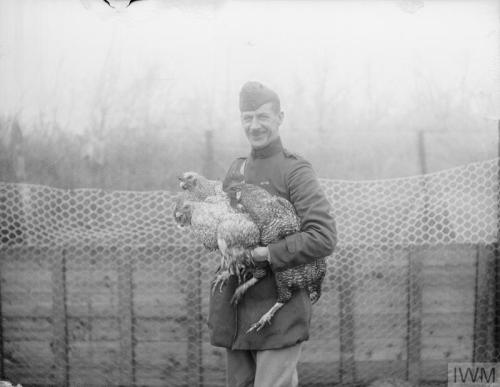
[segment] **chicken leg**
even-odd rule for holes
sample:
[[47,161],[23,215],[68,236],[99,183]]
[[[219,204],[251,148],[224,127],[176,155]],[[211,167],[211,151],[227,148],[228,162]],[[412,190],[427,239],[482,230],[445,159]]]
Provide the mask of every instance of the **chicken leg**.
[[259,332],[266,324],[270,324],[271,320],[274,315],[284,304],[285,303],[277,302],[271,307],[271,309],[263,315],[257,323],[252,324],[252,326],[247,330],[247,334],[253,331]]

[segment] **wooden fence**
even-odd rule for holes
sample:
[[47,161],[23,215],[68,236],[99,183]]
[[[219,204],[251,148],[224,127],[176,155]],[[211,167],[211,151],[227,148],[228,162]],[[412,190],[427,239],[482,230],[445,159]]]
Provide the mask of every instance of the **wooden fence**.
[[[89,246],[82,248],[0,248],[0,378],[25,385],[77,385],[218,386],[224,384],[224,351],[210,346],[205,322],[208,305],[209,283],[216,257],[208,256],[198,247],[193,255],[186,246],[156,246],[121,249],[110,247]],[[451,245],[430,247],[377,248],[374,265],[351,264],[371,261],[372,247],[341,248],[329,261],[329,270],[324,286],[324,295],[313,311],[311,339],[306,343],[299,367],[302,385],[363,384],[375,378],[391,375],[417,382],[446,380],[448,362],[465,361],[499,361],[494,345],[495,329],[496,278],[497,268],[493,245]],[[344,257],[349,249],[349,260]]]

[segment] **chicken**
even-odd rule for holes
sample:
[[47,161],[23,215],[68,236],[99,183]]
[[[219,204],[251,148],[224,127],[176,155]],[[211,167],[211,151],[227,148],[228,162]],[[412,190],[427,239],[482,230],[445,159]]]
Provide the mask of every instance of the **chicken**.
[[221,259],[217,275],[213,283],[213,290],[219,285],[223,286],[230,275],[237,275],[240,281],[243,281],[253,268],[248,265],[249,251],[259,244],[260,236],[259,229],[248,215],[234,210],[229,206],[228,202],[214,201],[209,197],[203,201],[190,200],[184,196],[177,200],[174,210],[174,219],[180,227],[190,226],[195,237],[210,251],[219,250],[221,254]]
[[183,197],[177,199],[174,211],[174,218],[178,225],[182,227],[190,226],[193,233],[199,242],[201,242],[206,249],[213,251],[218,249],[217,232],[217,228],[223,217],[232,212],[225,204],[215,203],[199,202]]
[[[259,186],[243,183],[232,183],[227,188],[227,192],[230,198],[231,205],[247,211],[260,230],[260,243],[265,246],[300,230],[300,221],[293,206],[288,200],[271,194]],[[261,330],[266,324],[270,324],[273,316],[283,305],[291,299],[293,289],[306,289],[313,304],[321,297],[321,285],[326,273],[326,259],[318,258],[314,262],[298,266],[274,273],[278,296],[277,301],[268,312],[263,315],[260,320],[251,326],[248,332]],[[237,288],[232,301],[236,303],[249,288],[259,281],[254,277]]]
[[252,218],[258,225],[261,232],[261,244],[265,246],[282,239],[286,236],[296,232],[300,230],[300,220],[297,215],[293,206],[289,201],[279,196],[272,195],[264,189],[258,186],[252,184],[238,183],[231,183],[228,188],[228,193],[231,205],[240,210],[248,212]]
[[[265,270],[255,270],[251,264],[250,255],[251,250],[258,245],[260,238],[260,232],[257,226],[252,220],[248,214],[236,212],[225,216],[217,227],[217,234],[218,246],[223,257],[224,267],[230,267],[229,274],[237,274],[240,282],[246,279],[247,274],[253,273],[253,276],[257,276],[261,278],[266,274]],[[222,275],[215,281],[214,286],[216,287],[218,282],[223,281],[222,284],[230,277]]]
[[[236,260],[249,262],[243,258],[244,251],[248,256],[249,252],[245,250],[249,243],[257,245],[258,239],[255,243],[255,235],[258,231],[254,224],[248,224],[252,220],[247,216],[238,215],[230,217],[221,227],[222,234],[219,239],[222,247],[220,249],[223,256],[224,265],[220,267],[234,266]],[[227,206],[228,212],[234,215],[235,211],[229,205],[229,198],[222,188],[222,182],[210,180],[195,172],[190,171],[183,173],[178,177],[180,181],[179,185],[184,191],[188,200],[200,201]],[[228,276],[227,271],[221,270],[219,276],[214,282],[215,286],[219,281],[223,285]],[[232,176],[231,181],[243,181],[243,175]],[[218,214],[224,214],[223,207],[218,207]],[[214,229],[213,224],[210,224],[210,228]],[[221,219],[216,219],[218,225]],[[249,270],[243,270],[245,273]]]
[[217,197],[223,201],[228,199],[222,188],[222,183],[218,181],[209,180],[198,173],[189,171],[181,174],[178,178],[180,182],[179,185],[181,189],[189,193],[189,197],[193,200],[203,201],[209,197]]

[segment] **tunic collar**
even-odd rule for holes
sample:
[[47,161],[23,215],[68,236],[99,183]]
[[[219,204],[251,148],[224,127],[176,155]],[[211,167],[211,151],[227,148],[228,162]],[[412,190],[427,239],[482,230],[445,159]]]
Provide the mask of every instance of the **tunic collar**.
[[272,156],[282,151],[283,149],[282,142],[281,144],[281,139],[278,137],[277,139],[273,141],[263,148],[257,149],[252,149],[251,154],[251,155],[254,159],[257,158],[267,158]]

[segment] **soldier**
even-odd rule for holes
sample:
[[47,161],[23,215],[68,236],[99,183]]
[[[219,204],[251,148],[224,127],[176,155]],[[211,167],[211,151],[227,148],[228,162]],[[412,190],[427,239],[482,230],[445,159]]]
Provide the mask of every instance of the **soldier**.
[[[284,117],[278,95],[272,90],[257,82],[248,82],[241,88],[239,104],[243,129],[251,147],[250,156],[236,159],[229,169],[225,182],[239,173],[243,174],[245,182],[261,186],[271,193],[287,199],[293,204],[301,221],[301,230],[275,243],[254,249],[252,255],[257,264],[269,264],[273,272],[310,262],[315,259],[325,257],[332,253],[336,244],[336,231],[334,219],[330,213],[331,207],[309,162],[282,147],[279,130]],[[292,298],[274,315],[272,324],[258,331],[246,332],[276,302],[277,292],[272,272],[247,291],[237,306],[231,305],[230,300],[237,285],[236,277],[231,277],[221,292],[215,291],[210,300],[209,318],[210,340],[212,345],[227,348],[227,386],[288,387],[298,385],[297,366],[303,342],[308,339],[311,314],[311,303],[306,290],[296,290]]]

